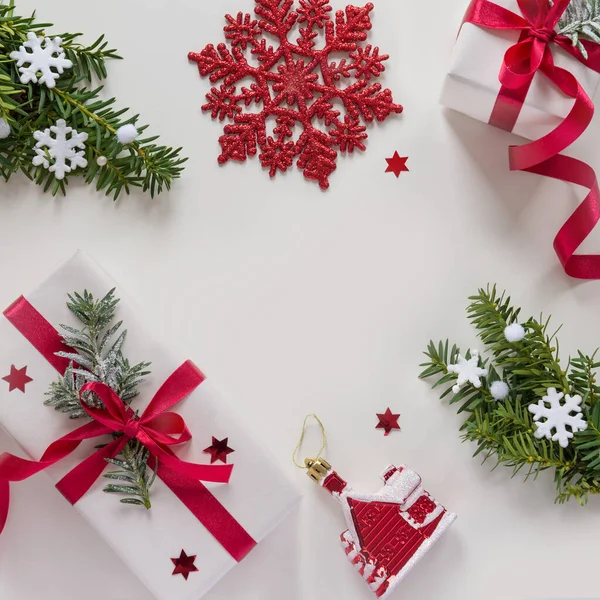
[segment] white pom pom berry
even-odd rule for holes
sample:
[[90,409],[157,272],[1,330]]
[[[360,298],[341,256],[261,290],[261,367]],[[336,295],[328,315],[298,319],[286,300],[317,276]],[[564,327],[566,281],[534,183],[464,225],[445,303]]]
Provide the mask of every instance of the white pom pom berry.
[[508,342],[519,342],[523,340],[525,336],[525,329],[521,324],[517,323],[513,323],[505,328],[504,333],[505,337]]
[[494,381],[490,387],[490,392],[493,398],[498,401],[503,400],[508,397],[510,392],[509,387],[504,381]]
[[2,118],[0,118],[0,139],[5,139],[9,137],[11,133],[11,129],[9,124]]
[[126,145],[132,143],[137,137],[140,134],[134,124],[127,124],[122,126],[117,130],[116,135],[118,140],[121,144]]

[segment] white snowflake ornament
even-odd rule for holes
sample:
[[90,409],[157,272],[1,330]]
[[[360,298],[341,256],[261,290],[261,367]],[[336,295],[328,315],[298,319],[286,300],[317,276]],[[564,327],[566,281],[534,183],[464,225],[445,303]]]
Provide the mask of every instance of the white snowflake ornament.
[[28,41],[22,44],[18,51],[11,52],[10,57],[17,62],[19,70],[21,83],[26,84],[32,81],[41,84],[45,83],[48,88],[54,88],[57,80],[63,73],[65,69],[72,68],[73,64],[65,55],[60,37],[50,38],[38,37],[35,33],[31,32],[27,34]]
[[[547,393],[538,403],[530,405],[528,409],[534,416],[536,427],[535,437],[539,439],[545,437],[554,441],[558,441],[561,447],[568,448],[569,440],[573,437],[575,432],[587,430],[588,425],[581,413],[582,398],[578,395],[573,396],[565,395],[554,388],[548,388]],[[542,418],[546,418],[545,422],[538,422]],[[563,397],[565,402],[561,404]],[[552,429],[556,431],[553,435]]]
[[32,162],[34,166],[42,166],[55,174],[56,179],[60,180],[64,179],[65,175],[78,167],[85,168],[89,162],[84,158],[85,152],[85,142],[89,138],[86,132],[80,133],[68,126],[64,120],[60,118],[55,125],[43,131],[34,131],[34,137],[37,141],[35,148],[36,155]]
[[448,372],[458,374],[456,385],[452,388],[454,393],[458,393],[463,385],[470,382],[475,388],[480,388],[482,384],[480,377],[484,377],[488,375],[488,369],[478,367],[480,358],[478,350],[471,350],[471,359],[467,359],[459,355],[457,364],[448,365]]

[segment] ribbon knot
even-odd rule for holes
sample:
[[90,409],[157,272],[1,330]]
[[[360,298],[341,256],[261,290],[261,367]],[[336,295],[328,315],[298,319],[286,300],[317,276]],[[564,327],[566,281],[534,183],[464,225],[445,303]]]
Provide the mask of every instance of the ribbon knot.
[[123,433],[126,438],[130,440],[138,437],[139,432],[140,428],[140,423],[138,419],[133,414],[126,423],[123,429]]
[[557,32],[553,29],[545,27],[540,28],[531,28],[528,33],[529,37],[537,39],[541,41],[546,44],[553,42],[557,36]]

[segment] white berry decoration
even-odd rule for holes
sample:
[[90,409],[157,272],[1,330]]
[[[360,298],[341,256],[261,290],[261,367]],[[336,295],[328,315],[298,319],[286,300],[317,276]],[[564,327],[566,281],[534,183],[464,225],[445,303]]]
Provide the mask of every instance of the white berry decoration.
[[42,166],[55,174],[56,179],[60,180],[64,179],[65,175],[78,167],[85,168],[88,164],[85,158],[85,142],[89,138],[87,133],[80,133],[68,126],[64,120],[60,118],[55,125],[43,131],[34,131],[34,137],[37,141],[35,148],[36,155],[32,162],[34,166]]
[[470,382],[476,388],[480,388],[482,384],[480,377],[484,377],[488,375],[488,370],[484,368],[479,368],[479,352],[476,350],[471,350],[471,359],[467,359],[459,355],[457,364],[448,365],[448,372],[458,374],[456,385],[452,388],[454,393],[458,393],[463,385]]
[[494,381],[490,387],[490,392],[492,396],[495,400],[500,401],[506,399],[509,395],[509,391],[510,393],[509,387],[507,383],[503,381]]
[[4,118],[0,118],[0,139],[6,139],[10,136],[11,132],[11,130],[10,126],[6,121]]
[[139,133],[136,127],[132,124],[127,124],[122,126],[117,130],[116,135],[118,140],[121,144],[126,145],[131,143],[138,137]]
[[517,323],[513,323],[505,328],[504,333],[505,337],[508,342],[519,342],[523,340],[525,336],[525,329],[521,324]]
[[67,59],[61,46],[62,42],[61,37],[49,38],[39,37],[30,31],[27,35],[28,41],[21,45],[18,51],[11,52],[10,57],[17,62],[19,70],[21,83],[26,84],[30,82],[45,84],[49,88],[54,88],[57,80],[63,72],[73,66],[71,60]]
[[[581,406],[582,398],[578,395],[573,396],[565,395],[554,388],[549,388],[546,395],[537,403],[529,406],[529,410],[534,416],[536,427],[535,437],[539,439],[545,437],[554,441],[558,441],[561,447],[568,448],[569,440],[573,437],[575,432],[587,430],[588,424],[583,418]],[[541,418],[546,418],[545,422],[539,422]],[[560,403],[564,397],[564,404]],[[551,434],[554,428],[555,433]]]

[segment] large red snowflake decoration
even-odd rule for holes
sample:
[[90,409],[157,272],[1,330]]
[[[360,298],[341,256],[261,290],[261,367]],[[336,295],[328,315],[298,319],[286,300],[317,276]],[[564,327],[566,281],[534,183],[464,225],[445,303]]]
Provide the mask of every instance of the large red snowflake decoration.
[[[366,123],[385,120],[391,113],[402,113],[402,107],[394,103],[391,91],[375,81],[385,69],[383,62],[389,58],[370,45],[362,46],[372,25],[369,16],[374,7],[371,2],[362,7],[348,6],[331,18],[330,0],[299,0],[300,7],[293,11],[294,0],[256,0],[255,19],[251,14],[226,15],[228,24],[224,29],[231,51],[224,42],[215,47],[209,43],[201,53],[189,53],[189,59],[197,63],[201,76],[209,76],[211,83],[221,85],[212,88],[202,109],[210,113],[213,119],[233,121],[224,126],[224,133],[219,140],[222,150],[218,160],[221,165],[230,160],[244,161],[258,153],[262,166],[270,169],[270,176],[274,177],[278,170],[284,172],[296,162],[306,178],[317,181],[322,189],[329,188],[329,177],[335,169],[338,152],[365,151]],[[236,87],[243,78],[252,78],[251,87]],[[332,60],[332,53],[348,53],[349,59]],[[280,41],[277,49],[268,43],[268,39],[274,36]],[[323,33],[325,46],[317,49],[317,39]],[[336,101],[343,104],[345,115],[334,106]],[[294,43],[287,38],[293,36],[296,29],[299,36]],[[257,105],[258,109],[250,112],[251,105]],[[272,136],[266,129],[273,125]],[[298,136],[295,131],[297,125],[301,130]]]

